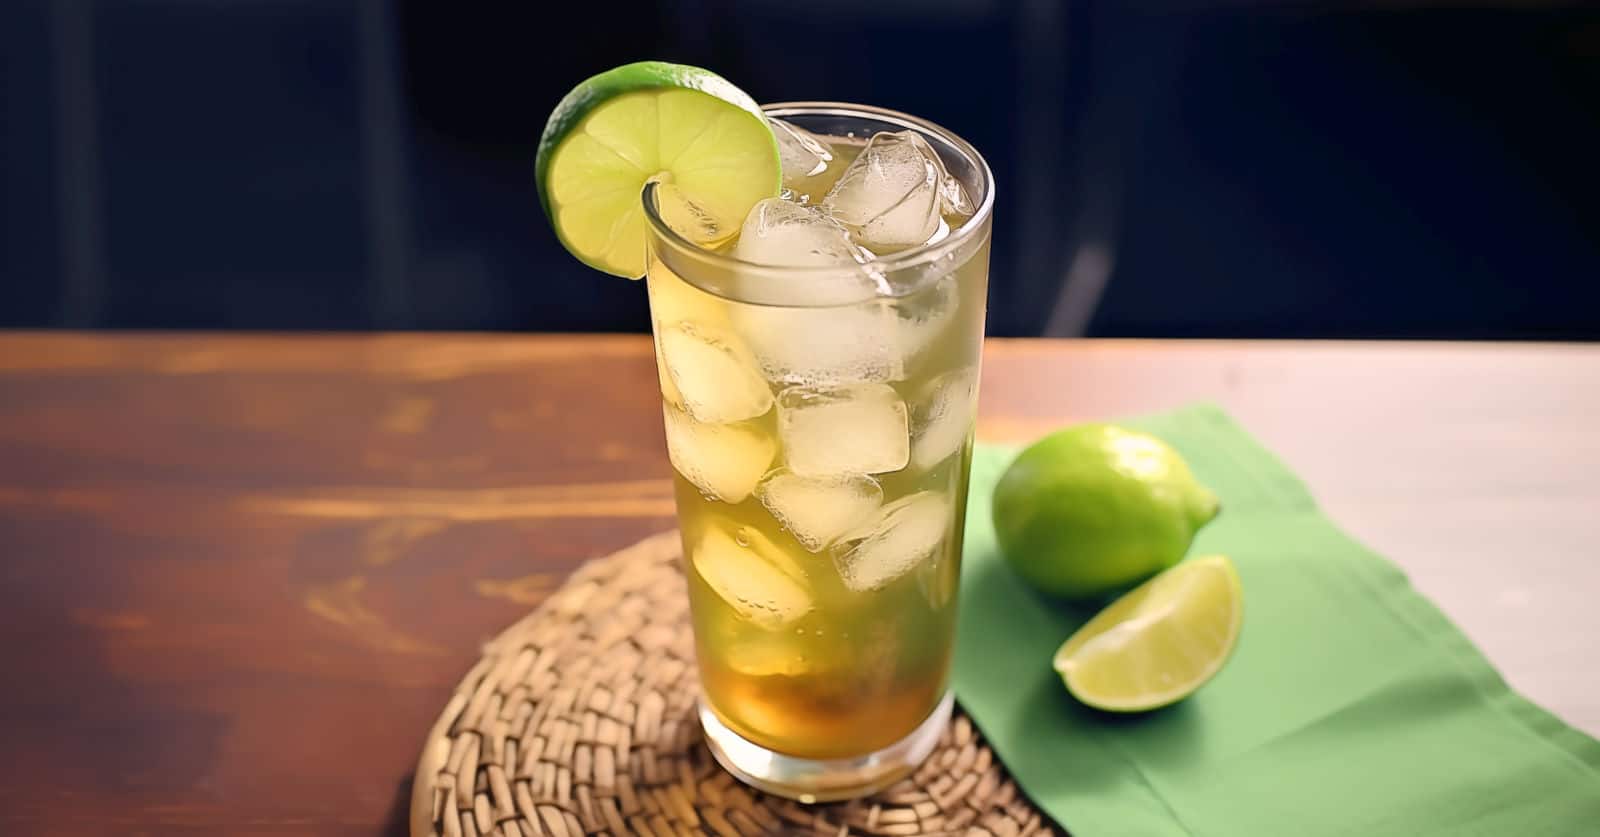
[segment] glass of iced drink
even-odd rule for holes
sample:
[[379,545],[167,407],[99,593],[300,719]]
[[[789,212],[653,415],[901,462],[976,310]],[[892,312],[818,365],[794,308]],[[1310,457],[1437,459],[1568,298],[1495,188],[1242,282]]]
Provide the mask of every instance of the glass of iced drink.
[[752,786],[808,802],[862,796],[893,783],[930,753],[952,709],[948,684],[985,309],[993,185],[986,163],[968,143],[928,122],[879,108],[829,103],[793,103],[764,108],[779,142],[784,195],[756,204],[738,231],[695,230],[695,240],[723,240],[712,250],[683,237],[684,218],[665,220],[657,184],[646,187],[647,280],[703,695],[700,715],[709,746],[723,766]]

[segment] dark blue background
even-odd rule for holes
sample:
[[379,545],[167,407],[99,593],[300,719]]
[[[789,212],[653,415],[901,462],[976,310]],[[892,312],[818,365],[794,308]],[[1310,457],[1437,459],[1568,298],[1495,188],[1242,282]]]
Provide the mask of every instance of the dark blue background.
[[581,77],[648,56],[711,66],[763,101],[840,98],[907,110],[961,133],[988,156],[998,180],[990,333],[1218,336],[1600,338],[1600,12],[1586,7],[1427,9],[1409,3],[1073,2],[989,0],[503,4],[286,0],[12,0],[0,5],[5,203],[0,271],[0,326],[641,330],[647,326],[642,287],[591,273],[560,250],[537,208],[531,160],[548,110]]

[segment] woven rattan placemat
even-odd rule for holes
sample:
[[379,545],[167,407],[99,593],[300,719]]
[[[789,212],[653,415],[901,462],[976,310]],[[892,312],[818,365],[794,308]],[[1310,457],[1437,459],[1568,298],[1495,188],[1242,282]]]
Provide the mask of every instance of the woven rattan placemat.
[[488,643],[429,733],[416,773],[411,810],[412,835],[534,835],[637,834],[1022,835],[1055,833],[1049,822],[1026,801],[965,715],[957,711],[934,753],[913,775],[874,797],[851,802],[809,806],[750,790],[717,766],[703,744],[695,712],[698,691],[678,535],[670,531],[586,564],[541,606]]

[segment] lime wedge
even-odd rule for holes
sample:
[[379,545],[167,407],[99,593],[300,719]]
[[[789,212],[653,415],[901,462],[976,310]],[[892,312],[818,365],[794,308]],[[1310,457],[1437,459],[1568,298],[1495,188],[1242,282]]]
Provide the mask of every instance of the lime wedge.
[[1166,706],[1191,695],[1223,667],[1237,640],[1242,622],[1242,592],[1237,573],[1227,557],[1216,555],[1187,560],[1161,573],[1113,602],[1077,631],[1057,651],[1053,664],[1069,691],[1085,704],[1111,712],[1138,712]]
[[562,244],[585,264],[615,275],[636,279],[644,274],[646,224],[640,194],[647,181],[660,183],[663,217],[675,230],[696,243],[712,246],[735,235],[751,207],[762,199],[778,195],[782,182],[775,138],[755,101],[723,78],[696,67],[651,61],[623,65],[585,80],[564,97],[551,114],[541,138],[537,160],[538,187],[543,208]]

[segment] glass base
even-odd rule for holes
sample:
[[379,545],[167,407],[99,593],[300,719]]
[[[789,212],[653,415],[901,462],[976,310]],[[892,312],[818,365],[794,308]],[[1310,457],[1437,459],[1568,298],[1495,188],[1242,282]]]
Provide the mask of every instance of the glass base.
[[953,693],[947,693],[928,717],[905,738],[878,751],[854,758],[819,760],[794,757],[775,752],[747,740],[722,723],[702,698],[699,708],[700,721],[710,750],[718,762],[738,779],[763,791],[809,804],[863,797],[887,787],[907,775],[932,752],[949,720],[953,704]]

